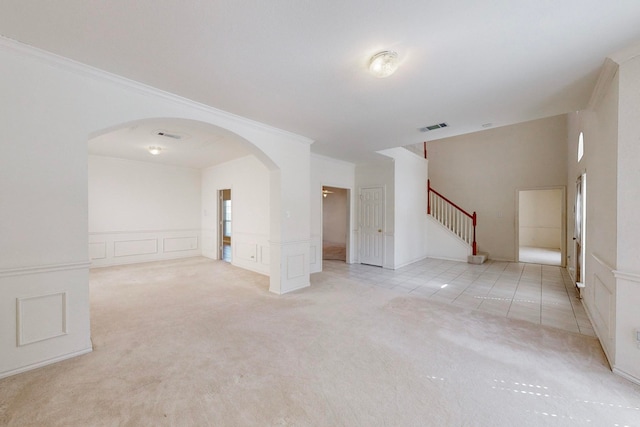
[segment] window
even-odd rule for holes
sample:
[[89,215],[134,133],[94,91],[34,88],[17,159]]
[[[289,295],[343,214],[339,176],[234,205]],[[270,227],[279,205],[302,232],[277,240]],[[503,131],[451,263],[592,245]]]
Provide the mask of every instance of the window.
[[583,132],[580,132],[578,143],[578,162],[580,162],[583,156],[584,152],[584,141]]
[[231,236],[231,200],[223,200],[223,234],[226,238]]

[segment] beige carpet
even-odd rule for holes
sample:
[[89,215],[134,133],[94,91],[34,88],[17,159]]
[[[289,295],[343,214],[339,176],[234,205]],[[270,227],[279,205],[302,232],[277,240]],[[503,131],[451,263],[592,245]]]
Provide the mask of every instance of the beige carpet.
[[594,338],[434,302],[351,281],[329,273],[313,275],[311,288],[280,297],[268,293],[268,278],[235,268],[228,263],[197,259],[93,270],[91,280],[93,353],[16,376],[0,380],[0,425],[15,426],[567,426],[579,425],[606,426],[640,425],[640,388],[610,373],[598,342]]

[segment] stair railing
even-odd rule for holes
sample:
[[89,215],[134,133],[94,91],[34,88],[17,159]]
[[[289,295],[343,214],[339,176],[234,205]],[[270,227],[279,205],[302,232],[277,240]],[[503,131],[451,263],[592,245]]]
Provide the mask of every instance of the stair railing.
[[428,202],[427,213],[432,216],[442,224],[472,247],[473,255],[477,255],[476,231],[477,217],[475,210],[472,215],[467,212],[433,189],[430,184],[430,180],[428,180]]

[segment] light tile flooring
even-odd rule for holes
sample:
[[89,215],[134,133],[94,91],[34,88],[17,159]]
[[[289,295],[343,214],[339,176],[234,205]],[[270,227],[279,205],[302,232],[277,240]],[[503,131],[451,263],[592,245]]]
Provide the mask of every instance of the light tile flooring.
[[559,266],[561,265],[561,253],[560,249],[539,248],[535,247],[519,246],[519,258],[520,262]]
[[433,259],[429,258],[396,270],[391,270],[360,264],[349,264],[339,261],[323,261],[323,272],[332,274],[362,283],[389,289],[399,292],[415,294],[432,300],[540,324],[590,336],[596,336],[566,268],[536,264],[502,262],[490,260],[480,266],[459,262]]

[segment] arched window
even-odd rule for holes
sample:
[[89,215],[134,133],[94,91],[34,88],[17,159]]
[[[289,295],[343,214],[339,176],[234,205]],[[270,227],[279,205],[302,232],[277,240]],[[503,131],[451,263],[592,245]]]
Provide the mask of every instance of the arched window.
[[584,141],[583,132],[580,132],[578,143],[578,161],[579,163],[582,158],[584,153]]

